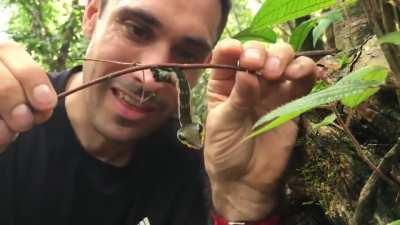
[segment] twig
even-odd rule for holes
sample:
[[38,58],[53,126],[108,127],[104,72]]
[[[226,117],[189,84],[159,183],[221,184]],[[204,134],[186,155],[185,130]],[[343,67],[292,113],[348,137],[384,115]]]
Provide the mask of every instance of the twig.
[[337,110],[335,108],[334,110],[335,114],[337,115],[337,119],[339,123],[343,128],[345,132],[350,138],[355,148],[357,153],[362,160],[363,161],[375,172],[386,182],[392,185],[397,186],[397,188],[400,188],[400,183],[396,180],[392,179],[385,174],[370,161],[367,156],[365,156],[359,143],[345,123],[341,118]]
[[329,49],[327,50],[318,50],[302,51],[296,52],[295,55],[296,57],[301,56],[314,57],[330,55],[335,54],[341,51],[337,49]]
[[[256,71],[249,71],[245,68],[230,65],[214,64],[188,64],[166,63],[161,64],[157,64],[139,65],[130,67],[113,72],[93,80],[86,83],[73,89],[60,93],[58,96],[59,99],[67,96],[68,95],[88,87],[106,80],[112,79],[125,74],[143,70],[161,68],[170,68],[174,67],[182,69],[204,69],[208,68],[219,69],[225,69],[248,72],[260,76],[261,74]],[[93,60],[97,61],[112,62],[108,61],[102,60],[94,59]],[[91,60],[93,59],[88,59]]]
[[[254,71],[248,71],[248,69],[236,66],[219,64],[186,64],[170,63],[154,64],[142,65],[139,63],[122,62],[109,60],[97,59],[86,58],[82,59],[74,59],[77,60],[84,60],[101,62],[118,64],[131,66],[131,67],[123,69],[110,73],[86,83],[73,89],[60,93],[58,96],[59,99],[67,96],[68,95],[88,87],[106,80],[115,78],[122,75],[142,70],[160,68],[167,68],[176,67],[182,69],[205,69],[209,68],[214,69],[226,69],[239,71],[243,71],[248,72],[260,76],[260,72]],[[295,56],[320,56],[337,53],[339,51],[335,49],[325,50],[307,51],[297,52]]]

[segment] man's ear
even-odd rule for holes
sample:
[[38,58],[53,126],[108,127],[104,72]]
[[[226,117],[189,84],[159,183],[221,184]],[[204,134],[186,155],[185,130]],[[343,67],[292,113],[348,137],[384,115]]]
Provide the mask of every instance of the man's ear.
[[101,0],[90,0],[86,6],[85,9],[83,17],[82,27],[84,34],[87,39],[91,39],[92,36],[96,26],[96,23],[98,19],[101,8]]

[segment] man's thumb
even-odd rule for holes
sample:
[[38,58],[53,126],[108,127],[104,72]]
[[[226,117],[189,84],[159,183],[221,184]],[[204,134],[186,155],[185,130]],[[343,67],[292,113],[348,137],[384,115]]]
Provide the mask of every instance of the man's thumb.
[[228,99],[228,103],[232,108],[233,111],[237,111],[237,113],[242,114],[248,113],[254,106],[260,94],[260,84],[256,76],[245,72],[238,71],[236,74],[235,83],[231,93]]

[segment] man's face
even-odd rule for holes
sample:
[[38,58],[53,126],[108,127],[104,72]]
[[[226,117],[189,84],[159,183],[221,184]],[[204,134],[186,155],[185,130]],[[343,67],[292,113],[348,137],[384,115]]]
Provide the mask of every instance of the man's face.
[[[218,26],[220,21],[220,4],[218,0],[110,0],[99,18],[98,1],[92,0],[87,7],[85,15],[84,28],[85,35],[90,38],[90,43],[86,57],[90,58],[146,64],[153,64],[169,62],[184,63],[198,63],[205,62],[210,54],[211,48],[216,39]],[[177,92],[173,84],[155,82],[150,70],[135,72],[107,81],[88,89],[86,93],[85,106],[90,122],[98,132],[113,141],[125,142],[139,139],[160,127],[165,121],[173,115],[177,108]],[[109,63],[88,61],[83,66],[84,82],[91,80],[127,66]],[[198,74],[193,71],[186,71],[188,81],[192,84],[196,82]],[[141,104],[141,100],[147,97],[153,93],[157,95]]]

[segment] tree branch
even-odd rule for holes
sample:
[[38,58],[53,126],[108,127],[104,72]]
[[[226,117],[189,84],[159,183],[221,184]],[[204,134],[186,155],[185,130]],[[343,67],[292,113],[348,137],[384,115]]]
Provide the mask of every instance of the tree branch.
[[[379,181],[379,176],[377,172],[378,171],[374,171],[369,178],[363,187],[360,193],[356,208],[350,224],[353,225],[363,225],[368,223],[368,221],[373,215],[371,207],[373,204],[375,194],[380,182]],[[400,137],[396,143],[384,156],[381,160],[377,168],[379,170],[385,171],[389,170],[391,165],[392,165],[400,154]]]
[[358,155],[364,163],[365,163],[375,172],[386,182],[391,185],[396,187],[396,188],[400,189],[400,183],[395,179],[390,178],[390,177],[385,174],[371,162],[369,158],[363,153],[361,146],[357,140],[354,136],[349,128],[341,118],[337,110],[333,109],[336,115],[337,115],[337,119],[339,123],[342,127],[344,131],[350,138],[350,139],[354,146]]
[[56,67],[55,69],[59,71],[64,70],[66,66],[66,62],[73,37],[74,37],[74,30],[76,27],[76,23],[74,23],[77,18],[74,14],[74,9],[78,4],[78,0],[74,0],[72,3],[72,9],[68,19],[64,24],[62,30],[64,30],[63,43],[59,51],[59,54],[56,63]]

